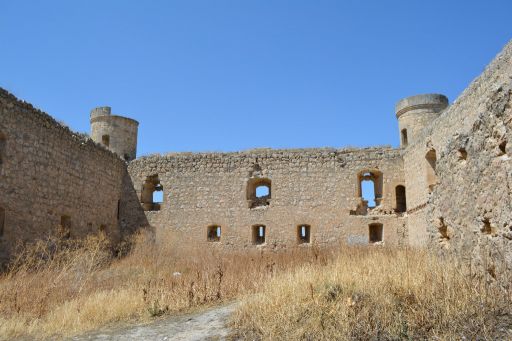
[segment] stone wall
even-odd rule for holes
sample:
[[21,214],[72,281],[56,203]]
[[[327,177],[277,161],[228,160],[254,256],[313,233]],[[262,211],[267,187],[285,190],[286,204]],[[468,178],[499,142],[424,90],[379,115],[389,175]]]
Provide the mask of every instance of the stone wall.
[[[511,84],[512,80],[512,43],[509,43],[504,49],[476,80],[463,92],[461,96],[428,127],[417,142],[407,148],[404,154],[404,160],[409,207],[418,209],[408,214],[409,237],[425,240],[432,248],[444,252],[451,252],[470,258],[476,263],[486,263],[490,274],[497,272],[491,269],[496,263],[512,265],[512,165],[510,157],[510,143],[512,136]],[[434,149],[437,157],[436,168],[437,181],[430,194],[428,186],[426,154]]]
[[[364,149],[316,149],[282,150],[263,149],[234,153],[180,153],[142,157],[130,163],[128,169],[139,198],[145,202],[146,209],[157,209],[144,199],[144,186],[152,186],[146,179],[158,179],[158,185],[163,187],[164,199],[159,210],[146,212],[150,224],[156,228],[157,233],[172,231],[177,245],[184,248],[202,247],[213,247],[225,249],[240,249],[258,247],[266,249],[282,249],[299,245],[314,245],[369,244],[369,225],[373,223],[383,224],[383,242],[388,245],[399,245],[406,236],[404,216],[395,212],[395,187],[404,183],[400,150],[385,147]],[[363,172],[382,173],[383,194],[380,206],[365,212],[361,207],[358,176]],[[248,190],[253,182],[271,182],[271,194],[267,205],[251,208]],[[256,225],[266,225],[266,236],[264,245],[254,246],[252,227]],[[310,243],[301,244],[297,233],[298,225],[310,225],[311,239]],[[208,241],[208,226],[221,226],[221,237],[219,242]]]
[[93,142],[90,138],[74,133],[48,115],[36,109],[29,104],[19,100],[5,90],[0,89],[0,208],[0,253],[2,258],[6,258],[17,241],[32,241],[39,238],[43,238],[51,232],[60,234],[64,238],[81,237],[88,233],[95,233],[102,228],[114,239],[119,238],[118,213],[118,206],[126,206],[122,203],[118,204],[121,197],[123,174],[126,179],[126,164],[114,154]]
[[[6,257],[16,240],[29,241],[40,238],[57,229],[67,237],[79,237],[105,228],[113,240],[147,226],[154,227],[158,237],[169,232],[177,250],[198,248],[282,250],[293,247],[358,245],[376,242],[392,246],[403,245],[428,246],[440,252],[449,252],[464,256],[484,266],[493,277],[499,264],[512,267],[512,168],[510,155],[512,142],[512,42],[503,51],[448,109],[445,96],[433,94],[410,97],[399,102],[397,108],[400,130],[407,129],[408,138],[401,148],[380,147],[361,149],[307,149],[285,150],[260,149],[230,153],[175,153],[142,157],[126,164],[120,157],[130,160],[135,157],[138,122],[110,114],[110,108],[96,108],[91,115],[95,140],[72,132],[44,113],[0,89],[0,256]],[[361,180],[374,180],[378,204],[371,208],[361,199]],[[118,156],[100,145],[105,134],[113,136],[111,148]],[[256,186],[269,186],[270,194],[257,195]],[[154,202],[153,193],[163,191],[163,202]],[[259,226],[265,226],[265,241],[259,238]],[[301,235],[302,225],[308,231],[306,239]],[[406,199],[397,194],[405,188]]]

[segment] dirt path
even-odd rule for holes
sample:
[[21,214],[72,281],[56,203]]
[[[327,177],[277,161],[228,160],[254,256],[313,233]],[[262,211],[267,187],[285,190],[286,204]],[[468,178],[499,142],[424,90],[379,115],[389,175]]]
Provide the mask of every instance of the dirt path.
[[207,309],[198,313],[165,318],[149,324],[120,328],[120,327],[98,331],[81,336],[72,338],[72,340],[78,341],[93,340],[141,340],[154,341],[187,340],[224,340],[230,332],[225,323],[236,306],[236,302],[231,304]]

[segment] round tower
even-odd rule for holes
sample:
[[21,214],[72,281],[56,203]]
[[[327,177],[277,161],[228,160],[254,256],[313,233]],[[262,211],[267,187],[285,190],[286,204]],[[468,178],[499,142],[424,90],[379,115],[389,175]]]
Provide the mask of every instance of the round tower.
[[423,94],[405,98],[399,101],[395,107],[396,116],[399,124],[400,138],[400,143],[401,147],[405,147],[409,144],[415,141],[422,130],[440,114],[444,109],[448,107],[448,98],[441,94]]
[[139,123],[135,120],[128,118],[111,114],[111,107],[97,107],[92,110],[90,114],[91,133],[91,137],[94,141],[103,145],[126,161],[130,161],[136,158],[137,139],[138,127]]

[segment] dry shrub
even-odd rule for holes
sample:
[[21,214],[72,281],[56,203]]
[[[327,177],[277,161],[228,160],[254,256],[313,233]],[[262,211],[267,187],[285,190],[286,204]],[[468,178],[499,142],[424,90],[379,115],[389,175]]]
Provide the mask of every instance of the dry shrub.
[[[334,262],[325,266],[308,265],[278,276],[267,283],[261,292],[247,297],[235,313],[232,323],[238,337],[245,339],[284,340],[408,340],[431,339],[445,340],[460,339],[511,339],[512,330],[508,330],[512,324],[511,292],[509,286],[501,286],[495,281],[471,273],[471,265],[458,263],[453,260],[442,260],[423,251],[393,250],[377,248],[345,249]],[[508,276],[502,283],[511,283]]]
[[303,264],[326,264],[333,255],[332,251],[309,248],[281,254],[254,250],[239,254],[223,255],[214,250],[192,250],[188,253],[176,253],[171,235],[160,235],[157,242],[151,233],[142,232],[134,237],[125,250],[126,255],[121,258],[113,257],[114,253],[106,238],[100,235],[79,241],[61,241],[50,239],[21,249],[6,273],[0,277],[0,339],[19,337],[53,338],[78,334],[115,322],[131,320],[146,320],[156,316],[183,311],[194,307],[228,301],[240,295],[257,292],[264,283],[276,275]]

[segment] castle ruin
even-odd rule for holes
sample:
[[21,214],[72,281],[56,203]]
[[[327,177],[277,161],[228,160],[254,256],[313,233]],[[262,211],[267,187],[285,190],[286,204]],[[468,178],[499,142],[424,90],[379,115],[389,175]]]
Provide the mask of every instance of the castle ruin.
[[[278,150],[262,149],[225,153],[173,153],[136,158],[138,121],[112,114],[109,106],[91,110],[91,137],[72,132],[45,113],[18,99],[4,90],[0,91],[0,255],[6,260],[17,241],[29,242],[55,232],[66,238],[77,238],[104,230],[112,240],[116,241],[140,228],[153,226],[157,240],[160,233],[173,233],[176,249],[209,248],[226,251],[241,251],[253,248],[264,250],[283,250],[296,247],[383,244],[393,246],[428,246],[443,252],[465,253],[477,258],[484,253],[503,258],[512,266],[512,163],[510,159],[512,135],[512,41],[450,106],[445,96],[437,94],[412,96],[399,101],[395,108],[401,143],[399,148],[386,147],[333,149],[327,148]],[[362,182],[371,182],[375,195],[371,203],[363,199]]]

